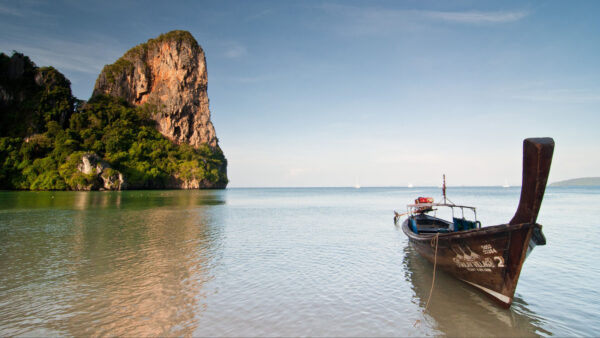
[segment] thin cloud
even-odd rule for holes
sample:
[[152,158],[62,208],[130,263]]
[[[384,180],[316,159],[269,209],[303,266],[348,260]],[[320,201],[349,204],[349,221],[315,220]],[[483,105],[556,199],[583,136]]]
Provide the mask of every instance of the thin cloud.
[[24,13],[19,10],[18,9],[7,6],[3,5],[5,4],[0,4],[0,15],[6,15],[18,17],[23,17],[25,16]]
[[394,9],[375,7],[362,7],[333,4],[320,5],[321,10],[332,16],[340,18],[341,22],[340,32],[345,32],[369,34],[378,34],[385,31],[422,29],[436,23],[451,23],[467,25],[487,25],[502,24],[519,21],[527,17],[530,13],[524,10],[504,11],[440,11],[405,9]]
[[232,41],[231,42],[227,42],[222,44],[222,46],[224,50],[222,53],[223,56],[230,59],[235,59],[243,57],[247,55],[247,48],[242,44],[238,42]]
[[31,57],[35,61],[38,66],[46,66],[50,65],[64,71],[72,71],[90,74],[97,74],[101,68],[101,62],[98,58],[82,55],[76,55],[54,50],[50,50],[26,45],[13,45],[11,49]]
[[426,11],[422,11],[421,14],[429,18],[452,22],[468,24],[477,24],[488,23],[492,24],[497,23],[506,23],[520,20],[528,16],[528,13],[524,11],[504,12],[480,12],[478,11],[462,12]]
[[227,49],[224,55],[228,58],[239,58],[245,56],[247,53],[247,49],[242,46],[238,45],[236,46],[232,46]]
[[10,40],[0,41],[0,50],[9,54],[14,50],[29,56],[39,66],[51,65],[64,72],[77,72],[97,75],[105,64],[114,62],[125,50],[113,47],[117,45],[113,39],[111,39],[96,36],[93,42],[79,42],[47,37],[36,37],[33,33],[32,35],[20,34],[14,34]]
[[516,94],[511,96],[514,99],[529,101],[531,101],[565,103],[573,103],[596,102],[600,102],[600,90],[596,89],[551,89],[547,90],[539,90]]
[[[217,77],[215,74],[211,79],[211,83],[239,83],[244,84],[257,83],[269,81],[273,81],[277,78],[272,74],[259,74],[255,75],[235,76],[223,76]],[[239,75],[244,75],[243,73]]]
[[[0,15],[9,16],[17,18],[35,17],[44,18],[56,18],[56,16],[47,13],[43,11],[39,10],[34,7],[39,6],[40,2],[34,1],[26,1],[22,0],[20,1],[15,1],[10,4],[0,3]],[[15,9],[14,5],[19,6]]]
[[274,10],[269,8],[270,9],[265,9],[257,13],[251,14],[245,17],[244,20],[245,21],[252,21],[264,19],[264,17],[266,17],[274,14]]
[[256,83],[265,81],[268,77],[259,75],[259,76],[238,77],[237,77],[233,79],[233,80],[240,83]]

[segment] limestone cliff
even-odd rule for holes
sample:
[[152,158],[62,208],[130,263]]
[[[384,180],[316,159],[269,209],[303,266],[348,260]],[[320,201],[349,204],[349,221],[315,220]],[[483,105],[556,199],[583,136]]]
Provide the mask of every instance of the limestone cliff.
[[147,104],[160,132],[175,143],[187,143],[195,147],[206,144],[213,148],[218,148],[218,141],[213,124],[210,119],[209,102],[207,94],[207,76],[205,55],[203,50],[188,31],[173,31],[161,35],[131,49],[113,64],[104,67],[95,84],[93,96],[104,94],[123,98],[131,104],[140,105]]

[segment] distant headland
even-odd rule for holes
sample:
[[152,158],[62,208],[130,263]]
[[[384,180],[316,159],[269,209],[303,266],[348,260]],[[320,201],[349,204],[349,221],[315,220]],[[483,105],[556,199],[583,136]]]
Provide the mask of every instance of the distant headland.
[[72,95],[70,80],[53,67],[38,67],[26,56],[17,52],[10,56],[0,52],[0,189],[31,190],[96,190],[225,188],[227,184],[227,161],[219,145],[215,130],[210,118],[205,53],[189,32],[177,30],[159,36],[129,50],[113,64],[105,66],[97,79],[92,96],[88,101],[79,100]]
[[560,187],[561,186],[600,186],[600,177],[585,177],[583,178],[578,178],[565,180],[552,183],[550,186]]

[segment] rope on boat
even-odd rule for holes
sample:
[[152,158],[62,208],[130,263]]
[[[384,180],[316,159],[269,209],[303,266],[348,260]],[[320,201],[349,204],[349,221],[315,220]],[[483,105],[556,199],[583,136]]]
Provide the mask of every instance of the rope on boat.
[[427,310],[432,294],[434,287],[436,270],[437,260],[437,256],[439,237],[439,233],[436,233],[435,237],[431,239],[431,247],[432,245],[433,247],[435,242],[434,260],[434,265],[433,272],[432,283],[429,295],[424,312]]
[[[427,311],[431,298],[434,287],[435,282],[435,278],[437,261],[437,256],[439,237],[439,233],[435,233],[437,234],[431,239],[431,246],[435,245],[434,258],[434,263],[433,272],[432,283],[429,295],[426,304],[425,308],[423,310],[423,315]],[[414,324],[413,327],[420,323],[420,320],[417,319]]]

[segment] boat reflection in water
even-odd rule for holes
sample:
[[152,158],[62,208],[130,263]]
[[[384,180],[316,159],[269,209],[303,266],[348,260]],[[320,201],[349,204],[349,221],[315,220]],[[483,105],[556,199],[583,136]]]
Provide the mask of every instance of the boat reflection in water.
[[[485,295],[464,283],[443,272],[438,270],[435,276],[435,284],[429,305],[425,317],[426,322],[419,325],[427,325],[449,336],[501,336],[505,337],[551,335],[553,334],[543,329],[543,322],[533,313],[528,309],[527,304],[520,297],[516,296],[511,309],[503,309],[490,302]],[[403,264],[405,279],[412,287],[414,294],[414,300],[421,308],[425,308],[432,287],[433,265],[424,258],[420,256],[412,246],[407,243],[404,252]]]

